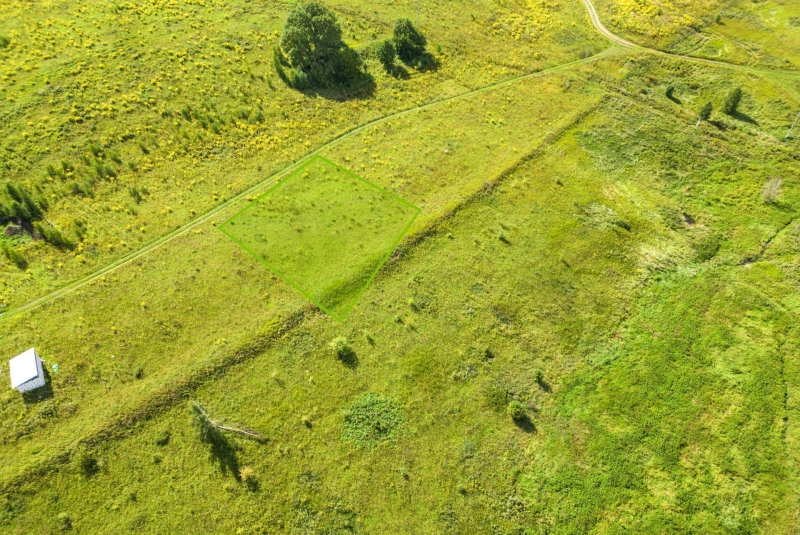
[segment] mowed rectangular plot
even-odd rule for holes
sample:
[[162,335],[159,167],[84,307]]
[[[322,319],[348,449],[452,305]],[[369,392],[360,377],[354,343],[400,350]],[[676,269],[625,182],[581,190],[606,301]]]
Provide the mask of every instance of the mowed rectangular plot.
[[261,196],[218,228],[326,312],[338,320],[346,318],[363,292],[419,214],[419,209],[411,204],[327,160],[317,156]]

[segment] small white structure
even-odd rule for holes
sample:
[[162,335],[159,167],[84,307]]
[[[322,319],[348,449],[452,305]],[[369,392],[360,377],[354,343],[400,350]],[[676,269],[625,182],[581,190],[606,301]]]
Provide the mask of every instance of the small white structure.
[[34,348],[31,348],[10,360],[9,363],[10,370],[11,388],[15,388],[22,393],[27,392],[45,386],[45,377],[41,359],[36,353]]

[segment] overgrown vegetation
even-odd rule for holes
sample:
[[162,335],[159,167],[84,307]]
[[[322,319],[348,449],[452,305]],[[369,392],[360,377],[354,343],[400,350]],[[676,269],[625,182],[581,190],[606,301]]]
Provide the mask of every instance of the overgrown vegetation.
[[342,439],[360,447],[371,449],[383,443],[393,441],[397,438],[402,426],[404,418],[402,409],[392,398],[371,392],[366,392],[343,410]]

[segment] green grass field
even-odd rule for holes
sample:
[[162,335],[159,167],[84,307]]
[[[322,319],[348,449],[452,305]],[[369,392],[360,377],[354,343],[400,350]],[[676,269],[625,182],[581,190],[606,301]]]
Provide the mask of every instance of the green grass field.
[[419,213],[419,209],[321,157],[315,157],[218,228],[326,312],[339,320],[345,319],[361,294],[402,238]]
[[[580,1],[421,2],[420,21],[439,68],[393,79],[368,59],[375,86],[369,94],[303,93],[287,88],[273,71],[270,55],[292,3],[206,2],[123,4],[10,4],[0,12],[0,33],[12,39],[0,52],[2,133],[1,177],[51,199],[46,217],[68,233],[79,213],[89,230],[73,251],[24,236],[0,236],[29,262],[24,271],[2,257],[4,315],[0,316],[0,347],[8,359],[33,344],[47,362],[49,386],[42,396],[24,398],[12,389],[0,395],[0,531],[8,533],[151,533],[791,533],[800,528],[798,472],[800,255],[798,131],[785,137],[800,108],[800,85],[790,75],[760,74],[615,47],[601,57],[512,81],[515,76],[574,61],[612,47],[595,32]],[[348,44],[363,51],[389,33],[396,17],[416,17],[414,2],[328,2],[340,18]],[[198,224],[97,278],[31,308],[22,307],[195,219]],[[227,431],[219,442],[205,441],[192,420],[188,400],[196,400],[222,425],[254,431],[259,441]],[[743,97],[735,115],[719,111],[731,88],[742,87]],[[49,177],[45,166],[74,161],[73,171]],[[716,111],[696,127],[699,107],[710,100]],[[92,194],[70,194],[71,182],[92,183]],[[596,2],[607,28],[618,31],[605,3]],[[117,168],[117,176],[90,176],[97,164]],[[509,402],[521,402],[523,417],[509,417]],[[94,97],[119,109],[89,109]],[[740,43],[751,37],[724,20]],[[760,58],[753,66],[791,69]],[[772,197],[765,188],[778,177],[782,184]],[[144,99],[120,106],[130,91]],[[766,11],[769,2],[737,7]]]
[[758,2],[747,0],[687,0],[675,2],[620,0],[596,0],[601,15],[612,29],[641,44],[675,53],[739,64],[795,71],[800,70],[800,6],[789,0],[770,0]]

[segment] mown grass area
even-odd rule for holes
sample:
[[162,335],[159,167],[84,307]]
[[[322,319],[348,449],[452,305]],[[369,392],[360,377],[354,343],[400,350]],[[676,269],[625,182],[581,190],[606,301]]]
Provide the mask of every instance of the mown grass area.
[[498,4],[488,0],[453,3],[444,1],[425,2],[420,14],[420,28],[428,35],[436,66],[424,72],[405,67],[401,77],[387,75],[371,52],[376,42],[391,35],[392,24],[400,17],[417,17],[413,5],[394,2],[369,3],[333,2],[347,42],[366,58],[373,83],[360,91],[293,91],[280,82],[272,67],[272,48],[278,43],[286,14],[294,2],[189,1],[157,2],[5,2],[0,19],[0,183],[13,182],[47,204],[46,218],[76,245],[73,250],[55,247],[24,233],[0,240],[23,256],[29,267],[20,269],[4,257],[0,266],[0,301],[6,308],[21,304],[92,271],[191,220],[359,124],[401,110],[584,56],[606,47],[584,19],[582,6],[564,0],[543,4],[517,1]]
[[612,30],[638,43],[670,52],[741,64],[796,71],[800,68],[800,6],[789,0],[771,0],[760,2],[745,0],[719,0],[664,2],[657,0],[640,1],[628,0],[596,0],[596,6],[601,18]]
[[[30,318],[13,320],[28,341],[40,324],[59,340],[58,327],[74,322],[71,303],[108,303],[82,332],[81,347],[102,346],[82,359],[99,371],[97,380],[77,367],[53,378],[54,399],[27,406],[11,394],[4,397],[5,457],[38,452],[48,472],[6,488],[5,529],[21,533],[47,509],[46,530],[58,530],[67,522],[79,531],[295,533],[624,532],[784,533],[796,527],[796,363],[797,275],[797,141],[781,140],[794,97],[754,76],[643,56],[603,60],[583,70],[535,79],[443,107],[437,114],[385,123],[337,146],[336,160],[423,208],[423,216],[343,325],[313,309],[213,229],[181,238],[143,259],[142,269],[122,269],[109,278],[127,293],[110,300],[110,287],[89,286],[70,303],[50,303]],[[74,449],[70,460],[52,457],[92,431],[97,420],[111,426],[156,387],[216,362],[225,362],[107,434]],[[227,448],[213,450],[197,436],[185,399],[198,399],[216,420],[263,434],[263,443],[228,435]],[[695,128],[696,104],[723,97],[731,85],[744,87],[743,117],[717,116]],[[108,351],[130,363],[149,354],[142,379],[114,377]],[[764,182],[777,175],[784,180],[777,202],[763,201]],[[196,359],[213,335],[229,334],[215,354]],[[153,336],[166,318],[181,322],[168,340]],[[522,403],[527,417],[512,421],[505,410],[512,399]],[[53,411],[68,396],[80,401],[73,416]],[[105,329],[111,311],[131,322],[123,329]],[[174,269],[188,250],[199,271]],[[346,360],[329,346],[344,337]],[[22,467],[2,465],[6,482]],[[451,164],[458,152],[469,159],[462,169]],[[67,356],[66,342],[45,352]],[[410,142],[404,158],[386,147],[401,147]],[[133,316],[146,287],[146,307]],[[663,96],[671,84],[679,103]],[[11,428],[19,413],[28,427]],[[158,365],[164,354],[174,355],[168,365]]]
[[360,295],[395,248],[418,215],[420,209],[326,159],[316,156],[218,228],[326,312],[339,320],[345,319]]

